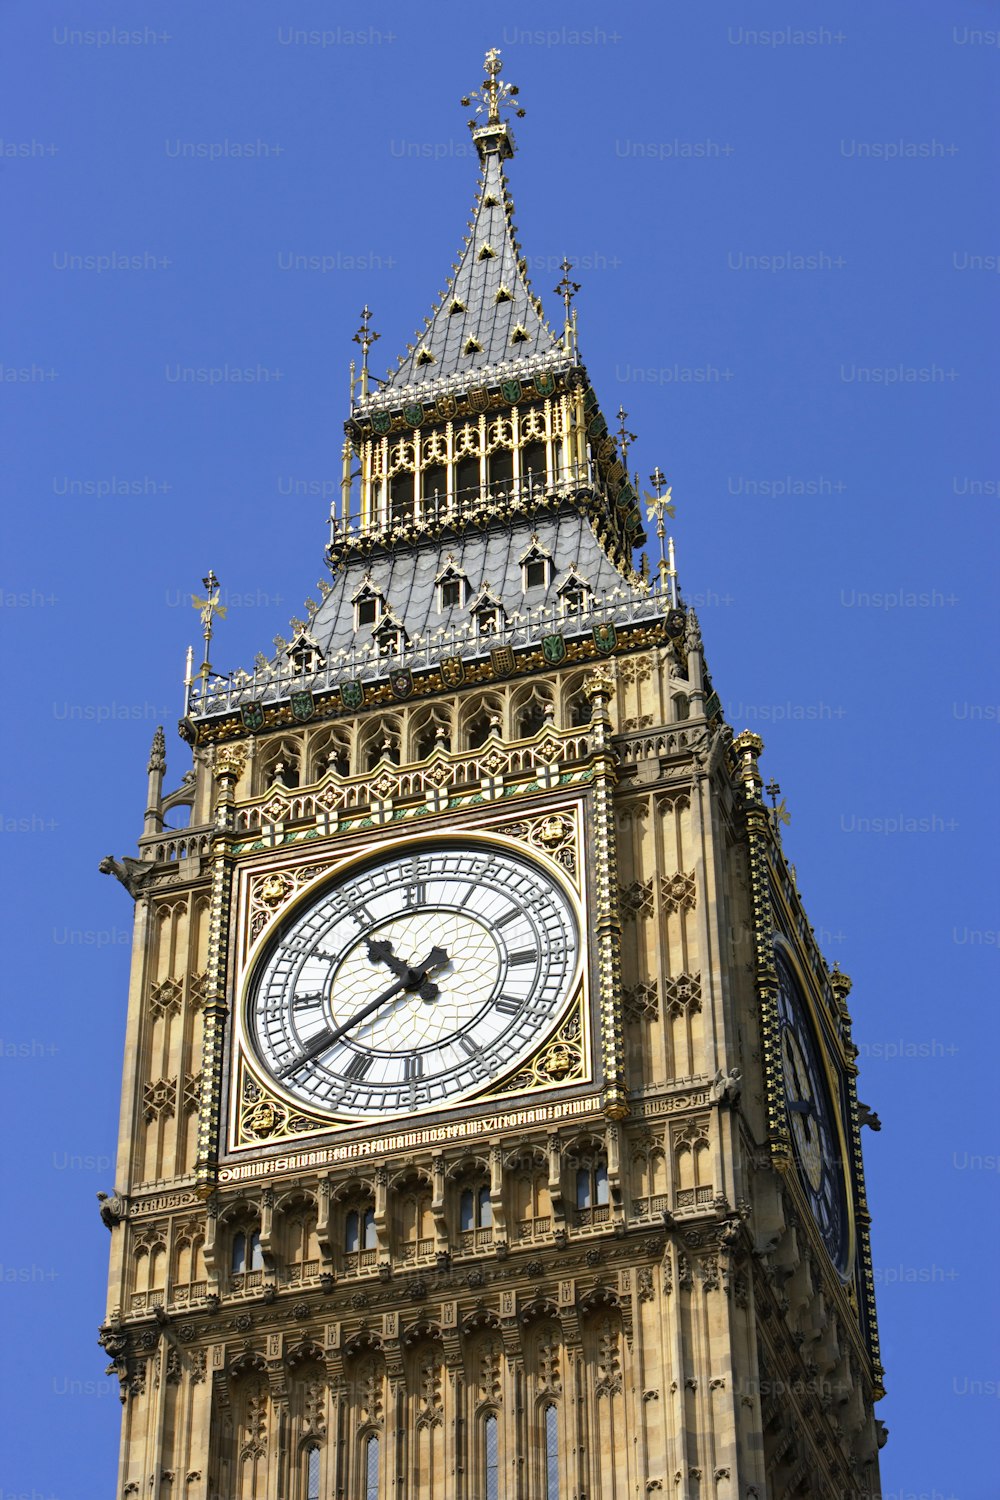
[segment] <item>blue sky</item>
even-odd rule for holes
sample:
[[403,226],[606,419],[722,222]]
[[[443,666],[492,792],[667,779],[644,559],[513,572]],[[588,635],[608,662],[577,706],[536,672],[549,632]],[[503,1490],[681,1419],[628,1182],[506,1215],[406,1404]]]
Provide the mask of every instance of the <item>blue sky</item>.
[[184,650],[197,634],[187,595],[214,566],[232,605],[214,650],[219,666],[251,665],[322,577],[327,486],[336,483],[353,334],[366,299],[380,333],[374,368],[395,360],[439,290],[463,234],[477,173],[458,97],[479,83],[483,50],[497,44],[528,112],[509,174],[532,281],[555,319],[559,260],[575,261],[582,352],[608,417],[624,402],[642,480],[659,463],[673,485],[681,585],[699,610],[713,677],[734,728],[754,727],[794,817],[785,841],[824,952],[851,975],[863,1098],[882,1115],[882,1134],[865,1136],[891,1440],[882,1457],[885,1495],[981,1500],[998,1492],[986,1464],[996,1420],[996,1325],[984,1310],[984,1264],[997,1243],[996,1010],[998,947],[995,858],[997,451],[987,432],[996,404],[996,78],[1000,13],[992,3],[641,4],[484,8],[176,0],[165,4],[16,0],[5,7],[0,173],[4,220],[0,409],[3,420],[5,694],[12,726],[3,765],[8,989],[1,1058],[7,1114],[4,1405],[18,1438],[0,1467],[0,1494],[90,1500],[113,1492],[120,1405],[94,1336],[103,1311],[107,1245],[94,1194],[112,1188],[132,903],[96,866],[103,854],[135,852],[152,730],[166,723],[171,785],[188,765],[176,738]]

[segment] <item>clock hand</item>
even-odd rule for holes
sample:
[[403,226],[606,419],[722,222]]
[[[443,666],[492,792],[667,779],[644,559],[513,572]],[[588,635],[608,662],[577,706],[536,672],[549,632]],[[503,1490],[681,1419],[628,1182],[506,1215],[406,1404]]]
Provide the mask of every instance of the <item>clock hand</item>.
[[393,986],[381,993],[340,1026],[324,1031],[314,1040],[298,1059],[284,1067],[277,1075],[280,1080],[324,1052],[348,1032],[388,1001],[404,991],[416,992],[426,1001],[434,1000],[440,989],[427,978],[429,972],[446,964],[450,959],[445,949],[435,946],[422,963],[414,967],[405,966],[405,973]]
[[393,955],[393,944],[387,940],[368,938],[366,942],[369,960],[373,963],[385,963],[391,971],[401,978],[407,975],[410,967],[402,960]]
[[799,1098],[801,1099],[789,1099],[787,1107],[792,1112],[808,1115],[813,1111],[813,1102],[809,1099]]

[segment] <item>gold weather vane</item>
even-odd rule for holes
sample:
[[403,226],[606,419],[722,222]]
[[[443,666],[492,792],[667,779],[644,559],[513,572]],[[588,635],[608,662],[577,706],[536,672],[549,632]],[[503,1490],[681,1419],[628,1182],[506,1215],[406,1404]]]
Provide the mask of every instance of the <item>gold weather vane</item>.
[[[371,310],[366,303],[361,313],[361,325],[353,337],[353,341],[359,344],[362,350],[361,391],[362,396],[367,395],[368,385],[368,354],[372,344],[380,338],[380,334],[370,329]],[[353,393],[353,363],[352,365],[352,395]]]
[[576,354],[575,320],[575,311],[571,313],[571,303],[575,295],[581,288],[580,284],[570,280],[569,273],[574,267],[567,257],[565,257],[560,267],[564,276],[553,290],[563,298],[565,310],[564,340],[567,351]]
[[204,691],[210,672],[209,649],[213,634],[214,618],[225,619],[229,607],[220,604],[221,584],[212,570],[201,580],[208,594],[204,599],[192,593],[192,606],[200,611],[204,643],[204,659],[199,675],[201,677]]
[[673,486],[669,486],[658,464],[649,478],[656,495],[644,492],[644,498],[647,504],[647,521],[656,520],[656,533],[660,549],[659,574],[662,587],[665,578],[673,573],[673,546],[671,538],[670,545],[671,557],[669,567],[665,551],[666,528],[663,515],[675,516],[675,507],[671,500]]
[[779,804],[777,800],[781,791],[780,786],[773,778],[764,789],[766,793],[772,800],[772,815],[774,822],[775,830],[779,831],[782,825],[786,826],[790,825],[791,817],[784,798]]
[[[473,119],[468,122],[471,130],[482,124],[498,126],[502,124],[500,113],[501,107],[512,107],[511,100],[518,98],[519,90],[517,86],[500,80],[502,65],[498,48],[491,48],[485,55],[484,66],[487,76],[482,82],[481,89],[463,96],[460,102],[466,109],[475,102],[475,115],[481,115],[485,109],[488,113],[485,122]],[[523,107],[517,107],[515,113],[519,119],[526,115]]]

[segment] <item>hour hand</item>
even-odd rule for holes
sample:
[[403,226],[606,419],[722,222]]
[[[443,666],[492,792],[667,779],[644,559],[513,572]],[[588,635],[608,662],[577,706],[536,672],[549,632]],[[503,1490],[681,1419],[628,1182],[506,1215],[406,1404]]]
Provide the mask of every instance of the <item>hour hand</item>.
[[393,952],[393,946],[390,941],[379,939],[366,939],[369,960],[374,964],[383,963],[399,978],[404,978],[408,972],[408,967],[405,962],[395,956]]

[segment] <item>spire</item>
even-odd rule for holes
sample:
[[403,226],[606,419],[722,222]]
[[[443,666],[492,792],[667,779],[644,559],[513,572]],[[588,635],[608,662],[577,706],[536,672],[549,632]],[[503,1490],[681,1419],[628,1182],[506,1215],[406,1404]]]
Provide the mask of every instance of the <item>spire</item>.
[[531,373],[569,361],[568,348],[546,323],[541,303],[531,289],[513,221],[513,206],[501,162],[514,154],[513,134],[502,113],[517,94],[516,86],[500,81],[501,61],[495,48],[486,55],[483,88],[463,98],[465,106],[476,100],[476,117],[468,122],[482,163],[478,192],[468,233],[444,292],[382,388],[369,398],[372,406],[391,405],[403,388],[462,384],[458,377],[490,374],[491,379],[510,366],[510,374]]

